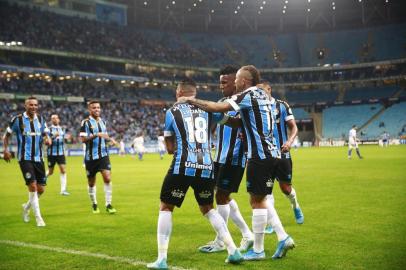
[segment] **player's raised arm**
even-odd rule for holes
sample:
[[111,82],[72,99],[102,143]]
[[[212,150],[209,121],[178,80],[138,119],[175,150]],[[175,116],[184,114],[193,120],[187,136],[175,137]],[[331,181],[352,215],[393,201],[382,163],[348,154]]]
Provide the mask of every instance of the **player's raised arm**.
[[205,100],[197,99],[193,97],[183,97],[179,98],[178,103],[186,102],[190,104],[194,105],[205,111],[210,112],[223,112],[232,111],[233,107],[227,102],[214,102]]

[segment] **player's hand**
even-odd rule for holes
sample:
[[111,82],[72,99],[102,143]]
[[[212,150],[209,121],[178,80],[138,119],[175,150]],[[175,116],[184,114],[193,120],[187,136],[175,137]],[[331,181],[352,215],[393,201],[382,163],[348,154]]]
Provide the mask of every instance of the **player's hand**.
[[115,139],[111,138],[110,137],[110,141],[112,145],[118,146],[119,145]]
[[47,145],[48,146],[52,144],[52,140],[51,139],[47,137],[47,139],[46,137],[44,141],[45,145]]
[[98,137],[106,139],[109,139],[109,135],[105,133],[99,132],[97,135]]
[[10,162],[11,160],[12,155],[11,154],[9,151],[4,151],[3,156],[5,157],[3,157],[6,162]]
[[286,142],[282,145],[281,149],[282,153],[286,153],[290,151],[291,145],[291,143],[290,142]]

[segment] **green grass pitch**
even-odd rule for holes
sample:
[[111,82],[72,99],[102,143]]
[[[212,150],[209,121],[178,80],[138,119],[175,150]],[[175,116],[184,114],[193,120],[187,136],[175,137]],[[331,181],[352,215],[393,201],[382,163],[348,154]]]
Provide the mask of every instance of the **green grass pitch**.
[[[297,247],[288,253],[286,258],[276,261],[270,259],[276,247],[276,235],[267,235],[265,245],[267,260],[259,262],[246,262],[240,266],[225,265],[226,253],[203,255],[196,250],[198,246],[214,239],[214,232],[207,220],[200,214],[190,189],[181,209],[175,209],[173,231],[169,249],[168,265],[192,269],[406,269],[406,255],[406,146],[398,146],[385,149],[375,146],[365,146],[360,148],[365,159],[359,160],[354,154],[352,160],[347,159],[347,148],[312,148],[293,151],[294,169],[294,185],[306,219],[303,225],[296,224],[288,201],[281,193],[277,186],[274,190],[277,210],[287,231],[295,240]],[[154,261],[156,257],[156,228],[160,187],[172,157],[168,155],[161,161],[158,155],[150,154],[142,161],[129,157],[112,156],[113,204],[119,212],[115,215],[108,215],[103,211],[97,215],[92,214],[87,193],[85,173],[80,156],[68,158],[68,186],[71,196],[65,197],[59,195],[59,172],[49,178],[45,194],[40,201],[42,213],[47,226],[43,228],[37,228],[33,216],[30,223],[23,223],[21,216],[21,204],[27,200],[28,196],[16,159],[10,164],[0,161],[0,269],[145,269],[143,263]],[[251,225],[251,214],[244,180],[240,188],[240,193],[234,195],[247,222]],[[51,248],[60,248],[125,258],[121,261],[58,252]],[[104,207],[104,195],[102,182],[98,174],[97,191],[99,205]],[[51,247],[47,250],[29,246],[16,246],[5,242],[6,240]],[[229,227],[237,246],[242,237],[230,220]],[[141,265],[132,265],[124,259],[138,261]]]

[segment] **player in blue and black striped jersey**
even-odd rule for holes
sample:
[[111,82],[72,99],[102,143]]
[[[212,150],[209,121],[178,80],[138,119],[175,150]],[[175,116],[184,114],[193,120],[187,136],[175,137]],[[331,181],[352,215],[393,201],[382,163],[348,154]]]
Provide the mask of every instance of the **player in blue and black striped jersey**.
[[[229,255],[226,261],[232,263],[238,263],[242,261],[242,257],[234,243],[224,220],[213,207],[214,187],[215,183],[213,177],[213,164],[211,156],[211,126],[225,119],[223,114],[206,112],[193,105],[185,103],[177,103],[166,111],[164,135],[166,147],[169,154],[173,154],[173,160],[162,185],[160,196],[161,201],[158,222],[157,241],[158,239],[158,259],[154,262],[147,265],[148,268],[155,269],[167,269],[167,251],[172,228],[172,213],[175,207],[181,207],[182,203],[189,187],[193,188],[196,201],[197,201],[201,212],[209,221],[219,236],[226,246]],[[177,99],[183,96],[191,97],[196,95],[196,84],[191,80],[185,80],[178,84],[176,92]]]
[[[290,153],[290,149],[298,133],[298,129],[291,109],[287,102],[273,98],[272,95],[272,90],[269,82],[262,82],[259,86],[267,92],[271,100],[273,113],[275,118],[274,135],[277,147],[281,152],[281,159],[278,168],[275,172],[275,178],[279,183],[280,189],[286,196],[290,200],[297,224],[302,224],[304,221],[304,216],[298,202],[295,189],[292,186],[292,161]],[[274,198],[272,194],[267,196],[268,202],[273,205],[274,203]],[[272,230],[271,226],[267,228],[266,232],[271,234]]]
[[58,114],[51,114],[51,121],[52,125],[49,128],[49,135],[52,141],[51,145],[47,148],[48,164],[48,168],[47,177],[51,176],[54,170],[55,164],[58,164],[60,172],[60,194],[66,196],[71,194],[66,190],[67,185],[66,162],[64,145],[65,141],[65,131],[60,125],[60,120]]
[[98,214],[100,211],[97,204],[96,193],[96,175],[99,171],[103,177],[104,185],[105,199],[106,211],[111,214],[115,214],[116,210],[111,204],[112,198],[111,167],[108,151],[108,143],[118,144],[115,140],[108,135],[106,123],[100,116],[101,110],[100,102],[96,101],[90,101],[88,104],[89,117],[83,120],[80,129],[80,135],[82,142],[86,144],[85,157],[85,165],[88,182],[88,193],[92,203],[93,213]]
[[266,195],[272,194],[273,181],[273,177],[280,161],[280,152],[277,147],[273,135],[274,121],[272,111],[271,102],[266,92],[256,86],[259,82],[260,78],[259,71],[253,66],[242,66],[237,73],[235,83],[238,93],[223,102],[213,102],[195,99],[196,98],[183,98],[179,101],[186,101],[190,104],[195,105],[206,111],[217,112],[226,112],[232,110],[239,111],[241,118],[240,123],[244,128],[246,136],[248,151],[247,156],[248,160],[247,171],[247,190],[250,194],[250,201],[253,209],[252,224],[254,236],[254,242],[253,249],[244,254],[244,260],[260,260],[265,259],[264,244],[264,234],[268,219],[267,216],[270,215],[276,216],[271,218],[274,222],[271,226],[274,228],[279,241],[277,248],[272,258],[276,259],[285,256],[287,251],[294,247],[294,241],[285,231],[274,208],[272,212],[268,212]]
[[[241,243],[239,248],[240,252],[244,252],[251,248],[253,243],[253,234],[243,218],[240,212],[237,202],[229,194],[238,192],[241,181],[243,177],[246,164],[246,156],[243,138],[243,130],[240,128],[235,128],[225,125],[217,124],[216,129],[217,138],[216,143],[216,151],[214,161],[214,176],[216,183],[216,188],[215,197],[218,211],[227,224],[229,216],[233,222],[239,229],[242,235]],[[235,79],[238,68],[227,66],[220,71],[220,88],[224,97],[218,101],[221,102],[235,94],[237,94],[235,84]],[[216,239],[198,248],[201,252],[208,253],[217,252],[225,250],[224,244],[216,236]],[[233,117],[238,117],[240,112],[230,111],[226,113]]]
[[10,162],[11,158],[11,154],[8,149],[9,140],[14,132],[17,137],[18,148],[17,153],[19,164],[29,192],[29,198],[28,202],[22,205],[23,209],[23,218],[24,222],[29,222],[30,209],[33,209],[36,220],[37,226],[42,227],[46,225],[40,213],[39,200],[39,196],[44,192],[46,183],[45,167],[43,162],[42,143],[49,145],[51,142],[48,136],[49,131],[43,117],[38,114],[38,100],[34,97],[28,97],[25,101],[25,112],[12,118],[3,138],[4,154],[5,161]]

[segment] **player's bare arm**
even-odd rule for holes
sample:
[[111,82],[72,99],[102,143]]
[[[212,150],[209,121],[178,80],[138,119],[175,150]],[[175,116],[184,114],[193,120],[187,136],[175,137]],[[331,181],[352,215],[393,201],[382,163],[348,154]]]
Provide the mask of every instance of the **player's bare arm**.
[[165,143],[167,151],[170,154],[174,154],[174,153],[176,149],[175,138],[174,136],[169,136],[171,137],[165,137]]
[[287,125],[290,132],[290,134],[288,140],[282,145],[281,149],[283,153],[289,152],[292,144],[293,144],[295,138],[296,138],[298,131],[298,129],[296,123],[294,119],[290,119],[292,120],[287,121]]
[[197,99],[193,97],[181,97],[178,99],[178,103],[183,103],[187,102],[188,103],[196,106],[205,111],[210,112],[225,112],[234,110],[230,104],[226,102],[215,102],[204,100]]
[[10,136],[11,138],[11,134],[7,132],[6,132],[3,137],[3,142],[4,154],[3,152],[4,159],[6,162],[10,162],[12,156],[11,155],[11,154],[8,149],[9,141]]

